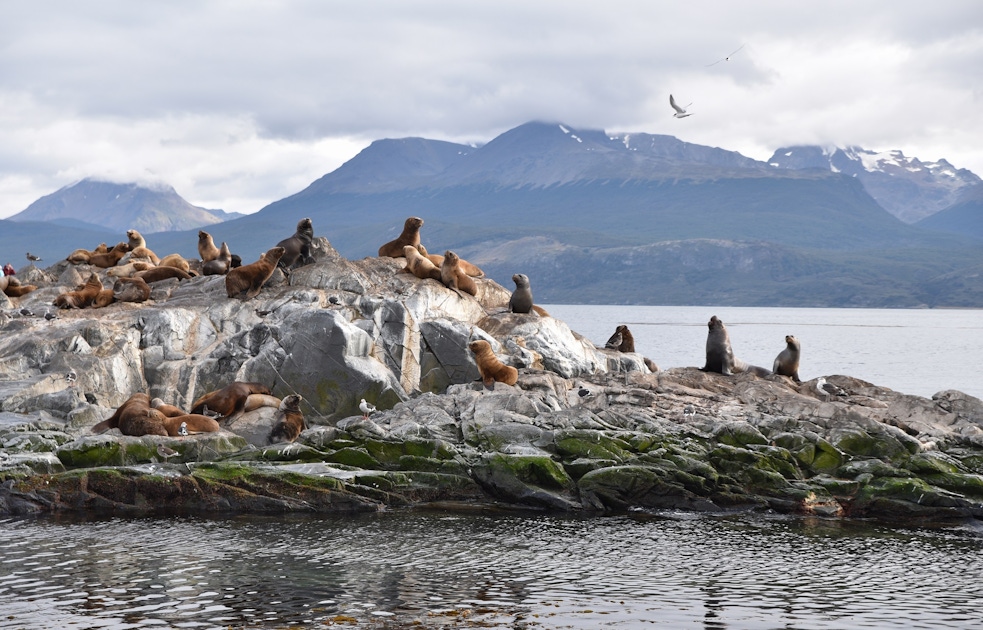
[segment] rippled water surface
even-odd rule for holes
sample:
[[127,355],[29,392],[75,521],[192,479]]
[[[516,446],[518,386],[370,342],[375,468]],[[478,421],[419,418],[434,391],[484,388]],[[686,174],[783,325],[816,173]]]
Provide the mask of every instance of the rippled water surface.
[[0,628],[266,628],[343,626],[364,628],[453,627],[524,628],[978,628],[983,608],[983,539],[978,528],[894,529],[865,523],[742,515],[637,514],[606,518],[398,511],[371,515],[335,517],[112,519],[7,519],[0,521]]

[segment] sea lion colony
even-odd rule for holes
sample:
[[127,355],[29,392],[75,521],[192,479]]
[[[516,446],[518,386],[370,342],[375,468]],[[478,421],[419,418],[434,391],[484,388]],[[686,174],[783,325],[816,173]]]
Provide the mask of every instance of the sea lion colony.
[[[78,249],[65,258],[69,263],[94,267],[84,283],[56,297],[52,306],[64,309],[103,308],[117,302],[142,302],[150,299],[152,283],[174,278],[185,282],[201,275],[226,275],[227,297],[249,299],[257,296],[278,267],[287,275],[292,268],[312,263],[313,226],[309,217],[299,220],[294,234],[264,253],[253,263],[240,266],[225,241],[218,248],[209,232],[199,231],[197,247],[201,260],[189,260],[175,253],[160,258],[148,247],[145,238],[134,229],[127,232],[128,240],[109,249],[104,242],[92,250]],[[201,397],[188,413],[155,399],[156,406],[142,393],[133,394],[112,417],[93,427],[95,432],[118,428],[126,434],[184,435],[219,430],[221,421],[259,406],[278,406],[280,418],[270,440],[293,440],[306,424],[299,410],[299,397],[288,397],[285,404],[260,383],[235,383]],[[422,218],[409,216],[399,237],[380,246],[379,257],[405,258],[407,264],[399,271],[409,273],[422,281],[437,281],[463,299],[474,299],[480,289],[473,279],[485,277],[483,270],[449,250],[444,255],[430,254],[421,241]],[[800,343],[793,335],[785,336],[786,346],[774,360],[772,371],[746,363],[735,357],[728,332],[720,319],[713,315],[709,322],[704,370],[729,375],[745,372],[764,377],[773,373],[799,382]],[[502,363],[486,341],[475,340],[469,344],[486,387],[497,381],[512,385],[518,376],[514,367]],[[516,286],[506,310],[533,317],[549,317],[545,310],[534,304],[529,278],[520,272],[512,276]],[[635,352],[634,339],[626,325],[619,325],[604,347],[614,352]],[[0,288],[8,297],[16,299],[38,288],[33,285],[22,285],[12,274],[3,276]],[[99,271],[116,282],[108,289],[103,286]],[[645,363],[651,371],[659,371],[658,365],[646,358]]]

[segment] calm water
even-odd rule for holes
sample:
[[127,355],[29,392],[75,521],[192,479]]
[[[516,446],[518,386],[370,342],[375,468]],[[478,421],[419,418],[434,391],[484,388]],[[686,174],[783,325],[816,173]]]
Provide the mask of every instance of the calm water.
[[968,528],[901,531],[862,523],[758,516],[634,515],[584,519],[537,515],[491,515],[448,513],[394,512],[346,518],[33,520],[0,520],[0,628],[226,628],[323,627],[334,622],[345,627],[630,628],[979,628],[983,599],[983,532]]
[[636,341],[636,350],[655,361],[662,368],[704,366],[708,319],[715,314],[726,324],[736,356],[744,361],[770,369],[776,356],[785,346],[784,337],[790,333],[798,338],[802,347],[800,377],[804,380],[835,374],[851,376],[901,392],[928,397],[941,390],[953,388],[983,399],[983,369],[978,358],[983,356],[983,310],[931,310],[619,306],[543,305],[551,313],[597,344],[603,345],[619,324],[627,324]]

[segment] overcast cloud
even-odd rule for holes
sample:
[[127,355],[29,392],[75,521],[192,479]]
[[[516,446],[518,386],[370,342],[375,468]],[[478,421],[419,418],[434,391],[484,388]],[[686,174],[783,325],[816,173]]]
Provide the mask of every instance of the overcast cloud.
[[[362,0],[357,3],[320,0],[104,1],[36,0],[5,4],[0,29],[0,219],[20,211],[40,197],[90,175],[120,181],[164,181],[194,204],[248,214],[299,190],[354,156],[374,139],[414,136],[479,144],[529,120],[559,121],[574,127],[664,134],[766,160],[776,148],[793,144],[854,145],[874,150],[897,149],[928,162],[944,158],[983,177],[983,5],[978,1],[777,1],[739,2],[558,1]],[[667,100],[671,92],[696,115],[674,120]],[[707,67],[742,46],[731,60]]]

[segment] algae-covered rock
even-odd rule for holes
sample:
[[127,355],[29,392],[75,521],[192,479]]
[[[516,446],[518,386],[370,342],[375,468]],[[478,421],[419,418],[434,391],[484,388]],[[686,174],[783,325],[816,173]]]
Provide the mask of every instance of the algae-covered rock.
[[547,456],[512,455],[491,453],[483,456],[480,461],[471,465],[472,476],[488,493],[497,499],[525,506],[563,510],[577,509],[580,505],[573,495],[576,485],[563,468]]

